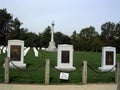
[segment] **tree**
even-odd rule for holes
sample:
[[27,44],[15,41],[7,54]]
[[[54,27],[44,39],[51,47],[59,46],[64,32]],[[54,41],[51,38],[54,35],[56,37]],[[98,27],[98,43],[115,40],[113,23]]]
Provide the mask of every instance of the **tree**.
[[101,51],[102,45],[102,41],[100,40],[100,36],[99,36],[95,38],[94,38],[91,44],[92,48],[91,52],[92,51],[97,51],[95,52]]
[[22,23],[20,22],[18,18],[15,18],[15,19],[11,21],[11,33],[9,35],[9,39],[20,39],[21,35],[22,37],[21,33],[24,29],[25,28],[21,28]]
[[41,37],[42,47],[43,47],[47,48],[49,44],[49,42],[51,38],[51,27],[49,25],[41,35]]
[[63,42],[63,33],[59,32],[57,32],[53,35],[55,36],[55,41],[57,47],[58,44],[62,44]]
[[80,43],[78,33],[77,35],[76,31],[74,31],[71,37],[72,43],[74,47],[74,50],[80,50]]
[[94,45],[95,47],[97,43],[98,45],[98,42],[100,46],[101,45],[100,42],[99,37],[99,36],[98,32],[96,32],[94,27],[92,26],[90,26],[90,27],[82,29],[79,35],[80,39],[80,44],[81,50],[90,51],[94,51],[94,49],[96,52],[97,48],[97,46],[96,49],[95,48]]
[[10,35],[9,35],[11,39],[20,39],[21,34],[21,30],[24,28],[21,28],[22,23],[20,22],[18,18],[14,18],[16,19],[12,20],[11,25],[11,31]]
[[102,23],[101,30],[102,30],[101,35],[101,39],[103,43],[103,46],[114,46],[115,41],[114,43],[115,39],[115,23],[111,22],[107,22],[103,24]]
[[56,32],[55,34],[55,38],[56,46],[59,44],[71,44],[71,38],[68,36],[60,32]]
[[117,22],[116,29],[116,36],[115,40],[116,42],[117,51],[120,52],[120,21],[118,24]]
[[9,35],[9,34],[11,31],[10,26],[12,18],[12,15],[9,13],[8,13],[6,9],[0,9],[0,39],[1,43],[0,44],[5,46],[7,43],[7,39]]
[[28,32],[27,34],[26,32],[27,38],[25,41],[25,46],[30,47],[38,47],[39,38],[37,34],[30,32]]

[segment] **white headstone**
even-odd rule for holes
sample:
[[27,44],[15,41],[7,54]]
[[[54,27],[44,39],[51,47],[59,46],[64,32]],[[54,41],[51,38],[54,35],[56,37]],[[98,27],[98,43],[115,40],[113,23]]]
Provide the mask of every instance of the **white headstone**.
[[6,53],[7,50],[5,46],[3,49],[3,53]]
[[0,46],[0,53],[1,55],[2,51],[3,46]]
[[24,51],[26,48],[28,47],[24,47]]
[[58,45],[58,49],[57,58],[57,66],[55,68],[61,71],[73,71],[77,68],[73,67],[73,45],[61,44],[62,45]]
[[40,50],[39,46],[37,49]]
[[24,50],[24,56],[26,56],[26,55],[30,49],[30,47],[26,48]]
[[112,71],[115,71],[115,67],[114,69],[113,67],[116,65],[116,48],[114,47],[103,47],[102,50],[102,56],[101,60],[102,58],[101,63],[101,67],[98,67],[98,69],[104,72],[105,71],[107,71],[111,69],[113,68],[113,69]]
[[[15,68],[15,66],[14,65],[16,65],[17,67],[19,67],[19,68],[26,68],[26,64],[24,64],[24,41],[21,40],[8,40],[8,52],[7,55],[10,59],[11,60],[10,65],[9,65],[11,68]],[[11,62],[13,62],[11,63]],[[12,63],[13,63],[13,64]],[[14,65],[13,64],[14,64]]]
[[33,52],[34,50],[35,57],[38,57],[38,51],[34,46],[33,48]]
[[46,50],[46,48],[42,47],[41,50]]
[[3,46],[0,46],[1,51],[3,48]]

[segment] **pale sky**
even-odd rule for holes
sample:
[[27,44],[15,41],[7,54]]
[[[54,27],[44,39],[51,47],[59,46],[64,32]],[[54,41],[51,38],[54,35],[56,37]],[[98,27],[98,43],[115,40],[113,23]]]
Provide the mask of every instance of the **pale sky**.
[[27,29],[31,32],[40,33],[38,32],[43,32],[47,26],[51,26],[52,21],[54,20],[55,26],[55,30],[53,31],[57,32],[59,31],[67,35],[72,35],[73,31],[76,30],[78,34],[82,28],[85,28],[90,26],[94,26],[96,29],[96,31],[100,33],[101,31],[101,29],[100,28],[103,23],[110,21],[116,23],[118,23],[120,20],[120,0],[0,0],[0,9],[6,8],[8,12],[9,13],[13,14],[13,16],[14,18],[18,17],[19,20],[23,23],[22,27],[25,28],[29,28]]

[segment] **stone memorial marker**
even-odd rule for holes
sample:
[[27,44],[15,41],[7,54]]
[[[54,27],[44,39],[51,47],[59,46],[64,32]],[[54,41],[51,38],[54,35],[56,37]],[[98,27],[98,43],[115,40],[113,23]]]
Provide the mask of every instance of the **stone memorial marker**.
[[102,71],[107,71],[111,69],[112,69],[112,68],[114,69],[111,71],[113,71],[116,69],[114,68],[113,67],[117,64],[116,63],[116,48],[114,47],[103,47],[102,50],[102,54],[101,67],[97,68]]
[[0,55],[1,53],[1,46],[0,48]]
[[46,50],[46,48],[42,47],[41,50]]
[[35,57],[38,57],[38,51],[34,46],[33,48],[33,52],[34,50]]
[[40,50],[40,47],[36,48],[39,50]]
[[3,46],[0,46],[0,53],[1,55],[2,51]]
[[6,53],[7,49],[5,46],[3,49],[3,53]]
[[62,44],[60,45],[58,45],[58,49],[57,60],[57,66],[55,68],[62,71],[73,71],[77,68],[73,67],[73,46],[72,45]]
[[24,50],[24,55],[25,57],[30,49],[30,47],[26,48]]
[[[16,65],[17,67],[19,67],[19,68],[26,68],[26,64],[24,64],[24,41],[21,40],[8,40],[8,52],[7,55],[10,59],[12,61],[12,63],[11,62],[9,63],[10,65],[9,65],[11,68],[16,68],[13,66]],[[12,64],[12,63],[14,63]],[[15,64],[13,65],[13,64]]]

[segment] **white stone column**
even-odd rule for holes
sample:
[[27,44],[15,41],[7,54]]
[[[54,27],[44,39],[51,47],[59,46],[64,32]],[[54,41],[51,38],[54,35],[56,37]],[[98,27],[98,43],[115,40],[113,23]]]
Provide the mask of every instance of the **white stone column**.
[[53,20],[51,31],[51,42],[54,42],[54,22]]
[[56,48],[54,40],[54,22],[52,23],[51,34],[51,42],[50,40],[49,45],[47,49],[45,50],[50,51],[52,52],[57,51]]

